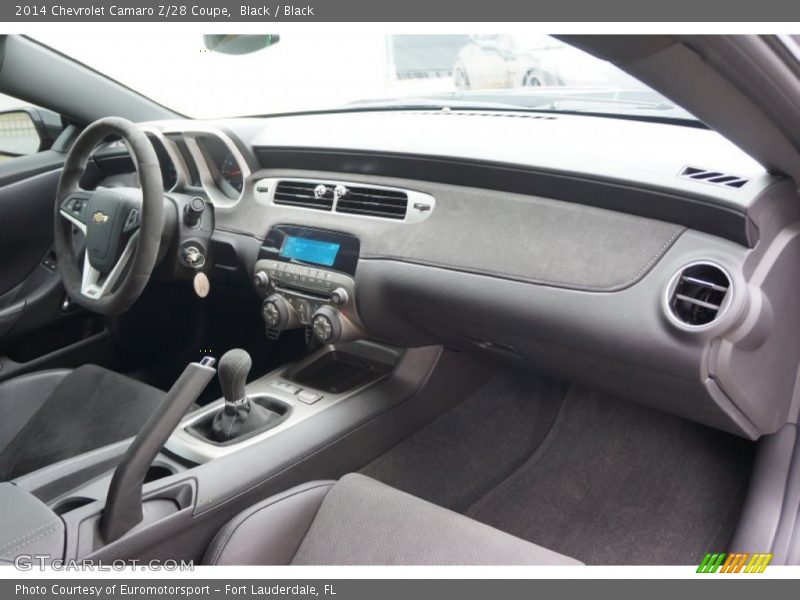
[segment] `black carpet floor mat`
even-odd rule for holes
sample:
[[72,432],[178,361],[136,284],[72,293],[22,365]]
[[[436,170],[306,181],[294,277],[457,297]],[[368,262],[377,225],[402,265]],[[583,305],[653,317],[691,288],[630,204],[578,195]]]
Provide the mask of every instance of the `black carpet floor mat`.
[[463,512],[522,465],[547,435],[557,417],[567,386],[557,381],[513,373],[502,377],[495,377],[475,393],[363,469],[364,474],[431,502],[458,512]]
[[706,552],[727,550],[740,513],[752,464],[754,443],[626,401],[583,388],[565,385],[545,378],[506,373],[496,377],[475,394],[364,468],[362,472],[393,486],[540,545],[591,564],[698,564]]

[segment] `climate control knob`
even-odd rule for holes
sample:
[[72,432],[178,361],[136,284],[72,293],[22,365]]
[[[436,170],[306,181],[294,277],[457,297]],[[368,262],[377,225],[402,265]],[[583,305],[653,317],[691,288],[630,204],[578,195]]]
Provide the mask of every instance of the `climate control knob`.
[[271,329],[280,331],[297,327],[300,325],[294,308],[284,297],[278,294],[273,294],[266,299],[262,305],[262,316],[267,326]]
[[264,320],[269,327],[277,328],[281,317],[279,308],[275,302],[270,301],[264,303],[262,309],[262,315]]
[[312,315],[311,324],[311,328],[314,335],[320,342],[327,344],[333,344],[340,340],[342,333],[342,322],[338,312],[330,307],[326,306],[322,306]]

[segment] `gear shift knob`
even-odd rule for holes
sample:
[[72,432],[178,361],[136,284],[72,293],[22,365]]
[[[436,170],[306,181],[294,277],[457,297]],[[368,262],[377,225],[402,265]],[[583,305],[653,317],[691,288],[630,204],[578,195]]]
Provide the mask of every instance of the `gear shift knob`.
[[219,362],[217,370],[225,401],[224,407],[215,414],[211,427],[211,438],[223,443],[272,427],[280,420],[280,415],[259,404],[257,400],[251,401],[246,394],[246,379],[252,365],[252,359],[246,351],[239,349],[233,349],[224,354]]
[[241,349],[233,349],[224,354],[220,360],[217,369],[221,387],[227,405],[232,406],[246,401],[246,393],[245,389],[246,379],[252,365],[252,360],[249,354],[245,351]]

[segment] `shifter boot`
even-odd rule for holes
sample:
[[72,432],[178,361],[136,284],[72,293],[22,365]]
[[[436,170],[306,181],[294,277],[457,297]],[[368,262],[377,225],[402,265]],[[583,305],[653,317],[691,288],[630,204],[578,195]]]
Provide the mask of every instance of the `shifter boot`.
[[278,414],[252,401],[246,400],[235,405],[227,404],[215,415],[211,427],[211,435],[217,442],[227,442],[259,430],[265,430],[276,424],[280,418]]

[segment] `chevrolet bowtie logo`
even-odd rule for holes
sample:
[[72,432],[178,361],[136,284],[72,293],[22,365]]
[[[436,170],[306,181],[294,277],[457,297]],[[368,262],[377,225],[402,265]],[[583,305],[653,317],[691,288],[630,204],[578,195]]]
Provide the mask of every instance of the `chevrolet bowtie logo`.
[[92,216],[92,220],[96,223],[105,223],[108,219],[108,215],[107,215],[101,211],[96,211]]

